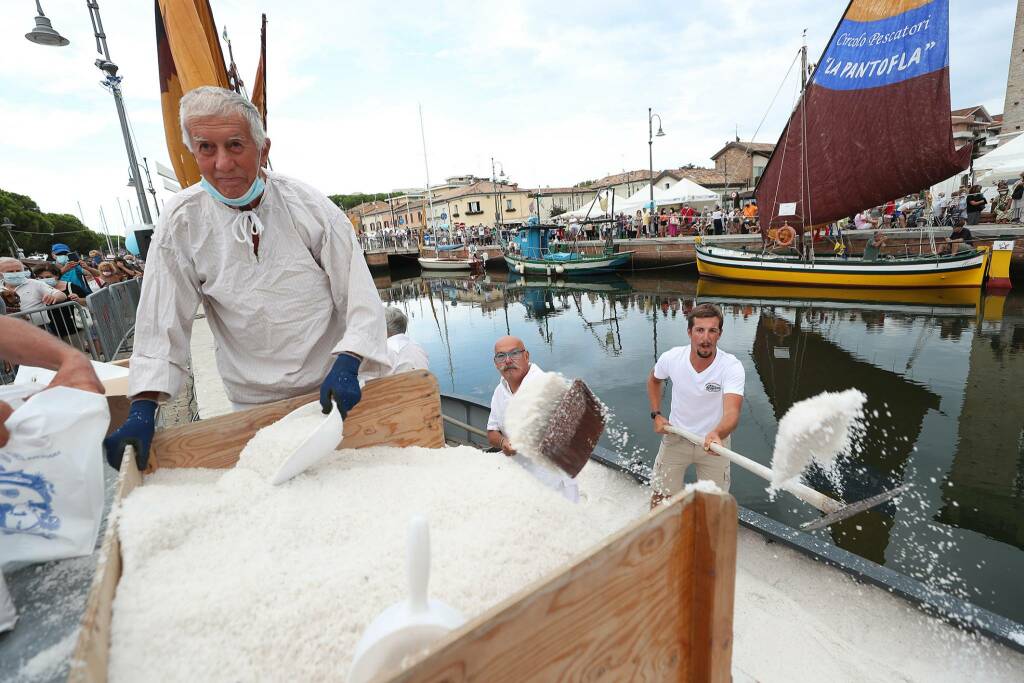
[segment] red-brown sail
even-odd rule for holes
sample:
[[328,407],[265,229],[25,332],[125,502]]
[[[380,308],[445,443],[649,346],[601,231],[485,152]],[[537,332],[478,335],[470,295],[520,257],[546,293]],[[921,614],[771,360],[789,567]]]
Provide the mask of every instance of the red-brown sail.
[[955,151],[951,132],[948,62],[948,0],[853,0],[848,6],[783,133],[755,189],[764,229],[788,223],[800,231],[807,226],[830,222],[927,187],[967,168],[970,160],[971,146]]

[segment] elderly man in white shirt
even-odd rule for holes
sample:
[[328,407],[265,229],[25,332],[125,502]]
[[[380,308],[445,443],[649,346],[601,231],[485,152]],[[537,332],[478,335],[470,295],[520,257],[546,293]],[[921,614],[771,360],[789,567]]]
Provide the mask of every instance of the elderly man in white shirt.
[[420,369],[429,370],[429,358],[424,348],[406,334],[408,323],[408,318],[399,308],[389,306],[385,310],[385,318],[387,333],[387,345],[389,360],[391,364],[390,375]]
[[215,339],[217,364],[229,399],[237,410],[319,390],[324,413],[336,406],[344,416],[361,398],[357,372],[388,365],[383,307],[348,218],[332,201],[309,185],[265,169],[270,147],[258,110],[245,98],[222,88],[206,86],[188,92],[180,102],[181,133],[202,174],[201,182],[178,193],[167,204],[151,243],[136,324],[129,393],[134,400],[128,420],[105,441],[108,463],[119,468],[125,445],[135,445],[139,467],[145,467],[154,430],[157,402],[178,393],[186,376],[192,321],[201,302]]
[[504,432],[505,414],[514,394],[525,384],[544,374],[540,367],[531,363],[529,353],[521,339],[511,336],[501,337],[495,344],[493,361],[502,378],[492,394],[491,407],[487,425],[487,434],[489,443],[523,467],[544,484],[560,493],[569,500],[575,502],[579,500],[578,488],[575,480],[565,475],[560,475],[545,467],[536,464],[530,459],[518,454],[516,450]]
[[[3,286],[7,291],[15,293],[20,298],[20,311],[27,311],[61,303],[67,300],[67,295],[39,280],[31,279],[31,272],[24,266],[20,260],[10,257],[0,257],[0,273],[3,279]],[[49,315],[44,311],[28,314],[28,321],[38,326],[45,326],[51,322]]]

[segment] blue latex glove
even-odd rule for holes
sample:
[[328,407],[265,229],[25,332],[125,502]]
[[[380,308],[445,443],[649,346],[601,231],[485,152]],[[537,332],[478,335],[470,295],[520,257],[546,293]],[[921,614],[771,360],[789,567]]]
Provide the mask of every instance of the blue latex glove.
[[140,471],[144,470],[148,463],[149,452],[155,429],[155,415],[157,407],[157,402],[150,400],[137,400],[132,402],[129,415],[121,427],[108,436],[103,443],[107,461],[110,466],[119,470],[123,458],[125,447],[129,445],[134,446],[136,453],[136,463]]
[[332,408],[332,401],[336,402],[342,417],[346,417],[349,410],[355,406],[361,398],[361,391],[357,377],[361,359],[346,353],[340,353],[336,359],[332,368],[322,383],[320,393],[320,402],[324,414],[329,414]]

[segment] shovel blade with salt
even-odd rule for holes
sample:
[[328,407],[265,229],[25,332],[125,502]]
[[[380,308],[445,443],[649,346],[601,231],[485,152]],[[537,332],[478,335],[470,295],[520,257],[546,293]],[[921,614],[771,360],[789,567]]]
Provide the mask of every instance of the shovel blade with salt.
[[604,412],[594,394],[582,380],[576,379],[550,412],[548,419],[547,431],[540,445],[540,454],[554,464],[571,477],[575,477],[587,463],[604,430],[605,422]]

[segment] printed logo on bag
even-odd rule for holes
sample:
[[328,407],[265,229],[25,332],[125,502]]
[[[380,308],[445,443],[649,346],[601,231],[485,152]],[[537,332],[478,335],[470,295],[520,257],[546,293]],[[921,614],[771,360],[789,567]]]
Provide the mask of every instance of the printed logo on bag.
[[52,532],[60,527],[60,520],[53,512],[52,505],[54,486],[40,475],[30,474],[23,471],[5,471],[0,468],[0,531],[6,534],[24,533],[51,538]]
[[705,389],[707,392],[716,393],[721,392],[722,388],[718,383],[710,382],[705,385]]

